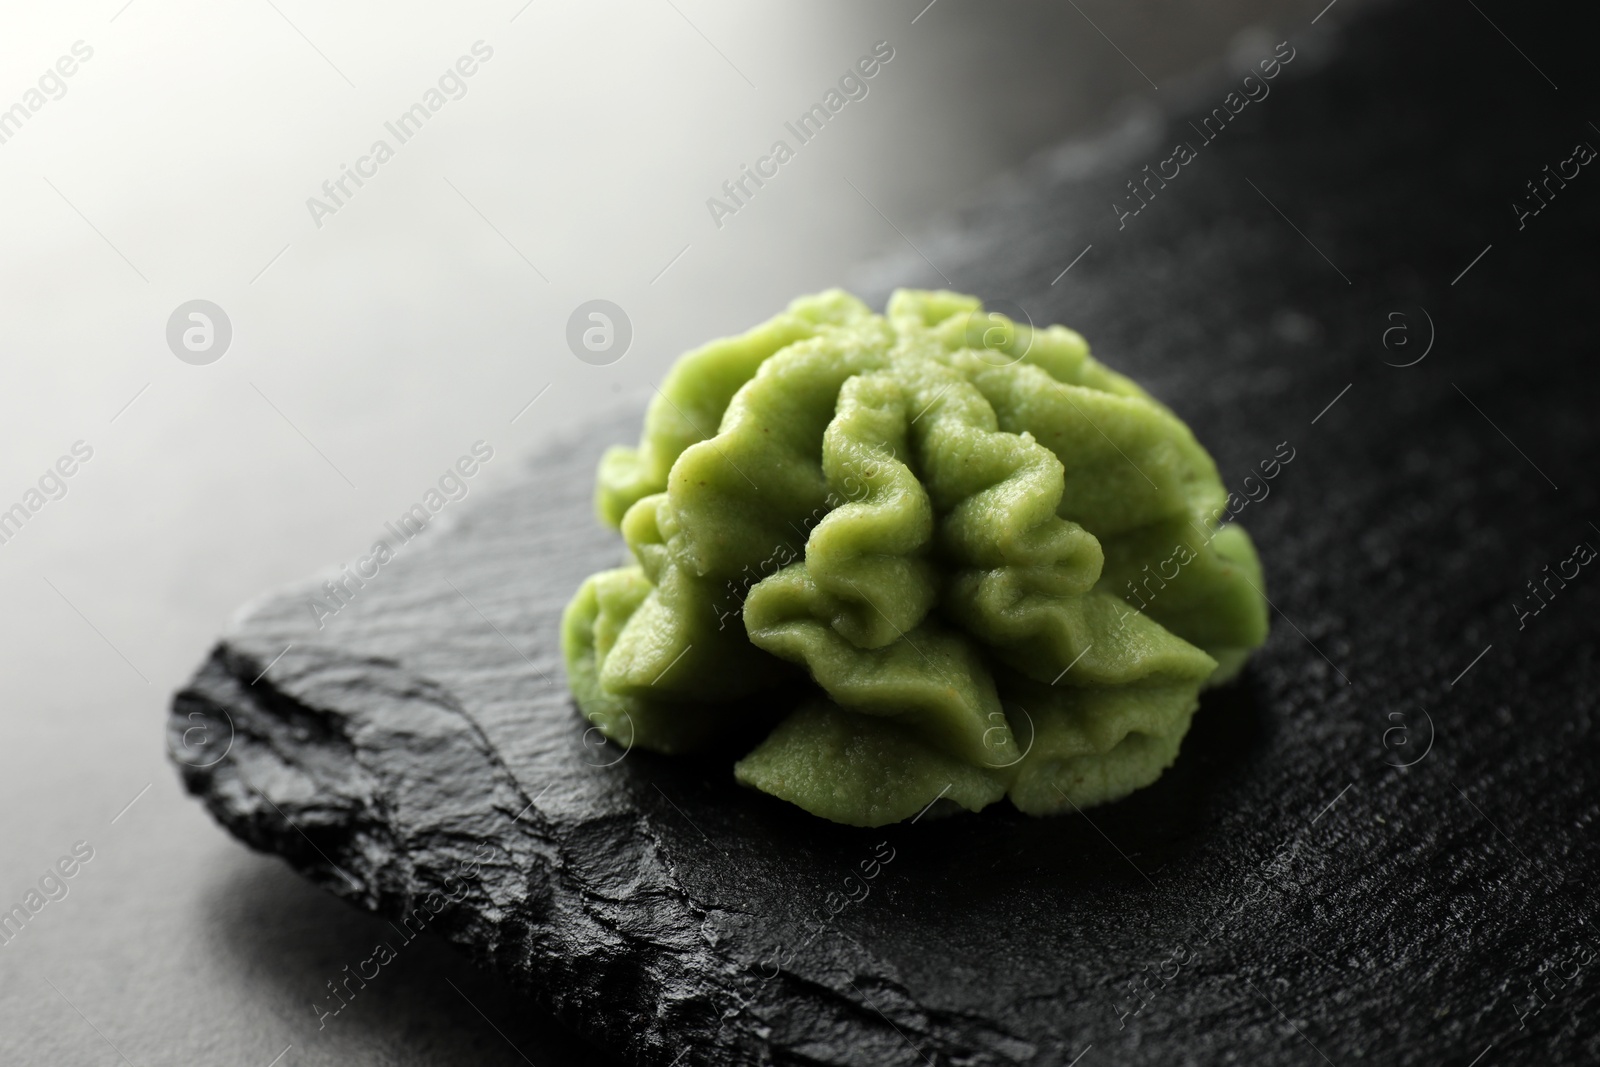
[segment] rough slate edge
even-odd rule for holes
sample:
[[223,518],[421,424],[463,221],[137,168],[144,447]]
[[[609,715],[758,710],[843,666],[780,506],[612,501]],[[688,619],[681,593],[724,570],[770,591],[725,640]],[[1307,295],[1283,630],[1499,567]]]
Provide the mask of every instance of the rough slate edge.
[[[1595,349],[1593,327],[1571,314],[1593,298],[1593,268],[1552,276],[1540,262],[1577,250],[1552,227],[1531,235],[1498,266],[1502,286],[1519,271],[1541,279],[1508,310],[1484,303],[1484,289],[1440,290],[1479,247],[1427,214],[1453,193],[1451,222],[1504,215],[1503,176],[1468,170],[1447,189],[1398,135],[1375,146],[1414,165],[1317,157],[1274,170],[1267,136],[1208,156],[1281,184],[1276,197],[1363,286],[1353,299],[1324,295],[1325,269],[1262,205],[1204,178],[1136,224],[1136,234],[1045,317],[1079,324],[1105,355],[1157,385],[1235,473],[1354,378],[1354,390],[1317,428],[1324,436],[1244,519],[1265,545],[1273,598],[1353,679],[1348,688],[1281,624],[1234,711],[1210,704],[1170,780],[1095,820],[1161,887],[1150,888],[1085,825],[1029,824],[988,816],[897,834],[896,882],[837,922],[862,956],[898,961],[901,988],[866,982],[866,992],[924,1049],[991,1046],[990,1060],[1069,1060],[1086,1042],[1129,1062],[1211,1061],[1235,1053],[1260,1063],[1311,1059],[1277,1008],[1338,1062],[1365,1052],[1398,1062],[1468,1062],[1484,1047],[1575,1062],[1594,1055],[1591,986],[1570,984],[1524,1035],[1515,1030],[1520,983],[1567,944],[1582,943],[1593,898],[1570,875],[1595,869],[1592,846],[1563,827],[1593,824],[1594,635],[1549,631],[1594,616],[1595,586],[1574,587],[1540,639],[1517,638],[1504,602],[1594,514],[1594,483],[1566,475],[1557,501],[1448,388],[1450,380],[1487,399],[1524,447],[1561,439],[1594,452],[1594,430],[1561,401],[1586,385],[1571,355]],[[822,868],[865,838],[816,828],[765,807],[718,808],[727,788],[682,766],[633,756],[614,775],[647,812],[640,847],[612,872],[624,880],[641,857],[648,886],[630,905],[659,904],[685,949],[652,960],[706,958],[689,898],[740,903],[776,936],[785,935],[784,898],[811,888],[772,882],[773,859],[742,848],[750,826],[780,828]],[[375,786],[358,780],[313,799],[305,775],[277,766],[268,747],[244,736],[234,759],[363,883],[365,902],[396,906],[404,861],[389,835],[371,828],[349,849],[340,828]],[[1239,918],[1227,944],[1201,947],[1200,962],[1119,1031],[1111,1005],[1129,999],[1124,982],[1201,937],[1229,891],[1215,884],[1247,871],[1287,838],[1304,845],[1286,891]],[[1449,367],[1426,363],[1413,378],[1385,374],[1370,346],[1383,297],[1421,297],[1444,322],[1470,323]],[[1187,244],[1207,270],[1252,283],[1236,293],[1239,318],[1205,305],[1203,288],[1149,275],[1149,245],[1180,238],[1189,213],[1226,218],[1231,242],[1260,252],[1234,261]],[[793,1006],[830,1012],[835,1031],[808,1015],[816,1058],[852,1062],[913,1055],[862,1001],[781,978]],[[264,805],[215,792],[213,808],[243,836],[277,848],[337,891],[338,877]],[[1381,732],[1419,696],[1438,713],[1442,732],[1433,758],[1405,775],[1382,768]],[[681,1017],[585,1014],[603,1004],[578,1000],[567,1016],[623,1046],[630,1035],[681,1040],[692,1030]],[[498,638],[446,588],[420,596],[451,622],[439,658],[464,658]],[[509,636],[551,668],[550,622],[520,614],[457,580]],[[944,260],[959,287],[967,278],[1047,296],[1044,280],[1017,277],[1037,256],[1012,252],[976,266]],[[337,668],[299,661],[297,647],[262,684],[341,700]],[[564,778],[509,839],[519,859],[547,848],[562,797],[584,783]],[[502,968],[516,973],[518,928],[448,911],[439,926],[497,947]],[[1325,198],[1375,175],[1367,215],[1395,201],[1422,206],[1390,231]],[[1548,355],[1520,397],[1499,354],[1521,339],[1530,317]],[[406,810],[407,834],[471,843],[485,819]],[[1456,101],[1477,122],[1538,111],[1499,83]],[[428,686],[392,672],[418,727],[454,721]],[[650,793],[657,783],[740,860],[713,867],[699,838]],[[1441,8],[1396,15],[1390,41],[1416,41],[1450,23]],[[1287,370],[1262,350],[1286,300],[1297,306],[1277,344],[1321,361]],[[233,674],[250,678],[279,651],[263,636],[240,641]],[[1495,142],[1520,160],[1536,156],[1549,130],[1530,122]],[[960,1011],[919,1008],[908,996],[1001,1018],[1025,1037],[980,1033]],[[1140,279],[1161,314],[1160,330],[1115,306]],[[1074,213],[1058,194],[1013,230],[1023,239]],[[1483,660],[1461,691],[1444,684],[1489,639],[1517,653]],[[1010,968],[974,971],[973,929],[987,936]],[[1183,374],[1184,335],[1207,345],[1210,377]],[[436,742],[455,759],[476,761],[472,735],[451,728]],[[508,752],[517,749],[492,700],[477,720]],[[538,680],[508,654],[499,699]],[[1366,284],[1362,269],[1410,263],[1386,293]],[[1396,42],[1386,58],[1421,68],[1410,88],[1425,100],[1427,67]],[[220,669],[199,686],[253,710]],[[992,877],[1012,892],[957,883],[997,854]],[[1571,226],[1595,233],[1593,202],[1569,198]],[[1454,791],[1456,781],[1517,841],[1510,845]],[[585,520],[557,533],[587,551],[600,550]],[[999,865],[1018,842],[1044,873]],[[708,927],[738,934],[739,910],[707,913]],[[498,783],[499,835],[519,801]],[[550,716],[571,760],[591,755]],[[314,754],[284,732],[268,739],[300,758]],[[1472,56],[1484,70],[1497,67],[1487,42]],[[937,892],[970,893],[953,913]]]

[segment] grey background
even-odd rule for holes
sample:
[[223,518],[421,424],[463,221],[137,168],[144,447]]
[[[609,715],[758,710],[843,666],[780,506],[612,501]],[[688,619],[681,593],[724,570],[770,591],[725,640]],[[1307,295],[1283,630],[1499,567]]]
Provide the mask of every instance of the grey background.
[[[619,403],[641,404],[679,351],[765,318],[795,294],[846,282],[863,261],[899,255],[998,175],[1066,136],[1092,134],[1180,89],[1184,75],[1223,59],[1249,28],[1304,23],[1325,5],[1277,0],[978,5],[957,3],[739,5],[691,0],[630,4],[352,4],[108,0],[0,8],[0,109],[12,107],[80,39],[95,52],[0,148],[0,511],[13,505],[80,439],[94,456],[1,547],[0,909],[10,909],[75,841],[88,840],[95,856],[0,954],[0,1062],[86,1064],[579,1063],[587,1054],[441,945],[418,942],[322,1031],[310,1006],[386,929],[303,884],[277,861],[248,853],[184,795],[162,752],[167,703],[237,607],[262,591],[357,557],[477,439],[496,449],[469,494],[508,479],[524,453]],[[775,139],[880,39],[896,50],[871,87],[719,230],[704,202]],[[495,55],[337,214],[314,226],[305,201],[355,158],[480,38]],[[570,311],[595,297],[618,302],[634,324],[631,351],[608,367],[578,361],[563,340]],[[210,366],[185,365],[165,345],[168,315],[197,297],[219,303],[233,322],[231,349]],[[1317,27],[1331,33],[1355,0],[1346,0]]]

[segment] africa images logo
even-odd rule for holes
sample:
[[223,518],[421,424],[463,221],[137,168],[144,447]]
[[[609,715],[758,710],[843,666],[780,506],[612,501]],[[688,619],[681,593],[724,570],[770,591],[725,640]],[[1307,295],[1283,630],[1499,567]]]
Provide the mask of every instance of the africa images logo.
[[306,205],[316,229],[322,228],[324,217],[337,214],[366,182],[377,175],[380,167],[395,156],[397,147],[406,143],[421,131],[424,124],[450,100],[459,100],[468,94],[468,80],[494,55],[494,49],[482,40],[472,43],[469,55],[462,55],[438,77],[436,84],[426,89],[418,102],[413,103],[392,121],[384,123],[385,129],[394,139],[395,145],[380,137],[370,145],[368,153],[357,157],[353,168],[342,163],[338,177],[324,181],[322,189],[325,199],[314,196],[307,198]]
[[400,548],[418,537],[433,518],[451,504],[464,500],[470,491],[469,480],[494,458],[494,448],[487,441],[479,440],[472,444],[469,455],[461,455],[437,480],[437,487],[428,488],[419,502],[412,505],[391,522],[385,522],[384,528],[388,536],[374,542],[369,552],[341,568],[335,576],[324,581],[320,589],[308,595],[308,608],[319,630],[324,629],[327,619],[337,615],[357,598],[370,582],[377,578],[385,566],[398,556]]
[[61,55],[52,67],[48,68],[38,77],[36,86],[26,90],[18,101],[7,108],[0,109],[0,146],[19,134],[24,124],[45,107],[48,102],[61,100],[69,91],[65,80],[77,73],[82,63],[86,63],[94,56],[94,49],[82,40],[77,40],[70,48],[71,55]]
[[755,191],[777,176],[781,167],[795,158],[797,147],[810,143],[849,102],[865,99],[870,90],[869,82],[894,58],[895,50],[888,41],[878,41],[870,54],[862,57],[838,79],[835,87],[830,87],[821,100],[800,114],[794,122],[785,122],[784,126],[795,137],[796,147],[791,147],[787,140],[780,138],[774,141],[767,154],[756,159],[753,167],[742,164],[738,175],[722,184],[721,190],[725,198],[709,197],[705,202],[715,227],[722,229],[724,217],[734,215],[752,199]]
[[182,361],[191,365],[202,366],[216,362],[225,354],[231,344],[232,328],[230,319],[220,306],[209,300],[195,299],[180,305],[171,313],[166,328],[166,339],[170,350]]

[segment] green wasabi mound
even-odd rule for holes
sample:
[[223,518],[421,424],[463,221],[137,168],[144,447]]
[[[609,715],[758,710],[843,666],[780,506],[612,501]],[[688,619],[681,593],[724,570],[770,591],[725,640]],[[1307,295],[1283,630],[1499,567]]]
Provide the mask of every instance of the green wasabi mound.
[[639,447],[612,447],[600,462],[596,507],[601,520],[621,532],[634,562],[588,578],[565,611],[561,639],[576,704],[600,732],[620,744],[671,754],[705,750],[787,712],[734,768],[736,780],[835,822],[871,827],[915,817],[934,804],[976,811],[1005,797],[1029,815],[1057,814],[1116,800],[1156,780],[1175,760],[1204,688],[1232,679],[1268,634],[1260,565],[1249,537],[1236,524],[1217,525],[1227,497],[1212,459],[1178,418],[1135,383],[1094,361],[1082,336],[1059,325],[1037,329],[984,310],[978,299],[950,292],[896,291],[882,317],[842,290],[796,299],[784,313],[738,337],[717,340],[680,358],[649,407]]

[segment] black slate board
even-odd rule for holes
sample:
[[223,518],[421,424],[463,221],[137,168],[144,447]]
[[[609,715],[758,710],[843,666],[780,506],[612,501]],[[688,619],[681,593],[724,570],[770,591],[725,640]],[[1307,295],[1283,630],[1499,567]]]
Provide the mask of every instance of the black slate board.
[[[592,465],[604,444],[636,434],[636,411],[536,460],[525,485],[481,502],[393,562],[320,631],[301,589],[257,603],[175,701],[168,742],[189,786],[229,830],[357,905],[449,936],[598,1043],[637,1063],[1003,1064],[1032,1063],[1470,1064],[1596,1062],[1595,845],[1598,574],[1585,567],[1537,614],[1520,619],[1512,603],[1583,540],[1600,547],[1594,476],[1598,177],[1583,171],[1520,229],[1510,203],[1581,140],[1600,143],[1580,109],[1593,97],[1576,27],[1453,4],[1380,8],[1330,44],[1338,11],[1294,34],[1296,61],[1121,230],[1109,204],[1193,131],[1183,115],[1042,159],[949,234],[917,243],[954,286],[1081,329],[1104,360],[1142,380],[1190,422],[1233,486],[1286,440],[1296,457],[1240,516],[1259,544],[1276,613],[1272,638],[1240,684],[1208,697],[1176,767],[1153,788],[1085,816],[1030,821],[1004,809],[869,832],[833,826],[733,785],[726,761],[670,760],[593,743],[566,696],[557,647],[558,612],[582,576],[620,557],[590,516]],[[826,901],[865,860],[876,872],[865,898],[826,917]],[[1204,113],[1239,81],[1236,76],[1200,90]],[[892,281],[939,281],[916,257]]]

